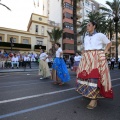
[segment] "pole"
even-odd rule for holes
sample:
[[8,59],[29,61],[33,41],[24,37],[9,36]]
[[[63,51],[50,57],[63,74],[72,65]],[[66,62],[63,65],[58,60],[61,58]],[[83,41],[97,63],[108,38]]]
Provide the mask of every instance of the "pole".
[[118,61],[118,21],[115,22],[115,26],[116,38],[116,64]]
[[76,24],[77,20],[77,13],[76,15],[77,7],[77,0],[73,0],[73,24],[74,38],[74,51],[76,54],[77,50],[77,28]]

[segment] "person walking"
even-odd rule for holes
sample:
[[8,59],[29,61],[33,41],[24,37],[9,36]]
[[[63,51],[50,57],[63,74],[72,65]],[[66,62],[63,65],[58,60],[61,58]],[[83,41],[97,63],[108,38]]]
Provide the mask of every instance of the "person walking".
[[50,77],[51,75],[50,70],[48,66],[48,64],[46,60],[48,57],[48,56],[44,51],[42,48],[40,51],[40,55],[39,68],[39,75],[41,75],[41,78],[39,79],[44,79]]
[[63,52],[61,48],[61,45],[58,43],[55,44],[56,52],[56,57],[53,62],[52,69],[52,73],[51,77],[54,81],[54,84],[59,84],[60,86],[64,84],[64,82],[66,82],[70,81],[70,76],[67,68],[65,63],[63,59]]
[[111,58],[111,62],[110,69],[114,70],[115,61],[115,57],[114,56]]
[[[77,70],[77,81],[76,91],[81,94],[83,94],[81,95],[90,99],[90,103],[87,106],[88,109],[94,109],[97,105],[97,99],[100,98],[113,98],[113,93],[112,88],[110,75],[107,61],[105,55],[112,44],[105,35],[101,33],[98,33],[94,30],[97,28],[97,24],[94,22],[92,21],[87,24],[87,30],[88,34],[85,36],[84,41],[84,48],[82,56],[81,61]],[[103,45],[106,45],[106,47],[103,51]]]
[[76,72],[81,59],[81,57],[77,52],[74,58],[74,62],[73,71],[75,71]]

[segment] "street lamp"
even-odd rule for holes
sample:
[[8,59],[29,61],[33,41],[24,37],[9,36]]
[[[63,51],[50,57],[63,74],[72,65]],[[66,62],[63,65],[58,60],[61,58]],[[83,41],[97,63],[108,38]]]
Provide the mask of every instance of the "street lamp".
[[115,23],[115,27],[116,37],[116,62],[118,62],[118,23],[119,19],[118,16],[114,17],[113,19]]
[[11,49],[12,52],[12,48],[14,44],[13,43],[13,37],[10,37]]

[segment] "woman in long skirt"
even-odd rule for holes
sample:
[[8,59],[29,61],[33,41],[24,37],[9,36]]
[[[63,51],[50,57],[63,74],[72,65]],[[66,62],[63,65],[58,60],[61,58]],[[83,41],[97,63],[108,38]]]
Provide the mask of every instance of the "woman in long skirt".
[[41,76],[40,80],[41,79],[47,78],[51,76],[50,70],[48,66],[48,64],[46,60],[48,57],[48,56],[41,48],[40,55],[39,68],[39,75],[41,75]]
[[[97,26],[95,22],[89,22],[87,25],[87,30],[89,34],[86,35],[84,39],[84,51],[82,56],[81,61],[77,70],[77,86],[76,91],[81,94],[83,94],[81,95],[90,99],[90,103],[87,106],[88,109],[94,109],[97,105],[97,99],[100,98],[113,98],[113,93],[112,89],[111,80],[109,72],[109,70],[107,62],[105,55],[112,44],[104,34],[95,32],[95,29]],[[103,51],[103,45],[106,45],[106,47]]]
[[52,67],[52,73],[51,77],[54,81],[54,85],[55,84],[63,85],[65,83],[63,82],[68,82],[70,80],[70,76],[68,70],[64,61],[62,57],[63,55],[61,54],[63,54],[62,50],[60,46],[62,46],[58,43],[55,44],[56,52],[56,58],[54,60]]
[[74,62],[73,71],[77,72],[76,71],[79,65],[81,58],[81,57],[77,52],[74,58]]

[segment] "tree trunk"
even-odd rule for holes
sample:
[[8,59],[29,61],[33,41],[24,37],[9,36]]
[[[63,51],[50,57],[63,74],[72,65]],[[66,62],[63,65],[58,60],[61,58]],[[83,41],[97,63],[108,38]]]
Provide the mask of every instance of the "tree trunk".
[[76,15],[77,7],[77,0],[73,0],[73,24],[74,38],[74,51],[77,52],[77,28],[76,24],[77,20],[77,13]]

